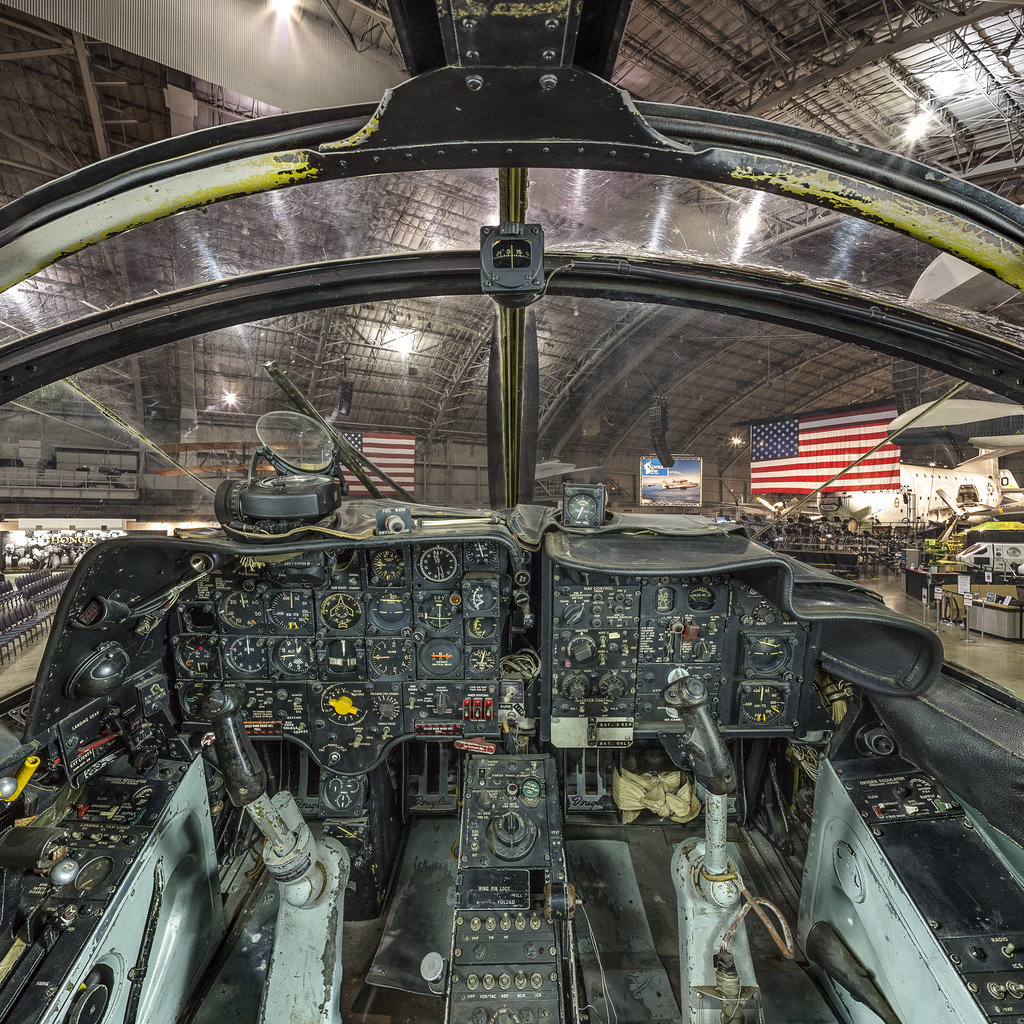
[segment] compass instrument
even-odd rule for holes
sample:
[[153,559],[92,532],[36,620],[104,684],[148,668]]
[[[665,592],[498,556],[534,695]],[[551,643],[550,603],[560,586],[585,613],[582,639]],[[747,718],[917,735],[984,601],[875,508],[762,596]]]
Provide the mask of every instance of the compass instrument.
[[349,593],[339,592],[329,594],[321,599],[319,608],[321,620],[328,628],[338,630],[347,630],[356,625],[362,615],[362,606],[357,598]]

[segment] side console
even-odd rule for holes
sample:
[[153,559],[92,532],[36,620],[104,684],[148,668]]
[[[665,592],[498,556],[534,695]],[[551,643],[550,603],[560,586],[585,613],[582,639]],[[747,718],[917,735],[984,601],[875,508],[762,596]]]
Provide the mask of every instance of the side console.
[[503,1022],[550,1024],[577,1019],[571,923],[574,912],[574,892],[567,880],[555,762],[548,756],[501,755],[471,758],[466,771],[446,1018],[451,1024],[489,1024]]
[[[951,794],[926,773],[898,757],[821,761],[800,911],[799,940],[815,963],[813,932],[824,924],[842,936],[851,953],[866,969],[900,1020],[957,1021],[1016,1021],[1024,1017],[1024,889]],[[844,989],[826,976],[825,983],[856,1024],[879,1019]]]

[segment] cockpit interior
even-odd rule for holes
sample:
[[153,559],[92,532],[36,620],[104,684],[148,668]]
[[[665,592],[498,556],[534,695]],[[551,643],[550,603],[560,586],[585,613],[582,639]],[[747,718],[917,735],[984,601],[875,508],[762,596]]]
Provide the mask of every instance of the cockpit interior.
[[[77,402],[102,372],[160,351],[179,368],[217,331],[233,332],[243,364],[278,385],[227,473],[205,476],[206,524],[108,537],[83,552],[52,609],[36,675],[0,732],[0,1021],[16,1024],[373,1024],[406,1021],[458,1024],[920,1024],[1024,1021],[1024,703],[1017,693],[949,659],[934,624],[888,606],[868,580],[835,574],[776,548],[757,523],[654,503],[623,511],[610,472],[567,476],[552,501],[537,492],[537,322],[547,302],[651,319],[646,376],[675,350],[657,317],[714,310],[736,323],[811,331],[1018,401],[1024,397],[1024,336],[1011,318],[908,302],[872,287],[708,254],[616,248],[615,211],[597,232],[543,182],[584,169],[665,194],[690,179],[802,206],[969,266],[1016,295],[1024,281],[1024,215],[1014,202],[911,159],[751,116],[636,101],[610,81],[629,3],[392,3],[387,10],[412,76],[375,104],[258,118],[156,142],[56,178],[0,210],[0,285],[14,304],[86,255],[107,252],[124,289],[107,304],[19,329],[0,342],[0,400],[10,412],[73,385]],[[305,396],[302,355],[328,338],[301,337],[290,364],[263,361],[255,338],[286,314],[339,312],[401,299],[487,312],[492,355],[478,347],[488,502],[416,498],[347,436],[344,379],[334,412]],[[194,222],[242,228],[310,195],[361,224],[370,243],[308,257],[150,288],[151,265],[204,241]],[[467,193],[494,177],[500,207],[457,237],[409,251],[392,237],[371,239],[397,182],[463,175]],[[211,439],[161,444],[174,486],[193,487],[192,451],[222,458]],[[397,432],[412,365],[404,355],[391,394]],[[614,366],[597,397],[631,386]],[[537,170],[539,202],[529,207],[526,167]],[[665,445],[644,406],[633,419]],[[569,409],[582,427],[596,403]]]

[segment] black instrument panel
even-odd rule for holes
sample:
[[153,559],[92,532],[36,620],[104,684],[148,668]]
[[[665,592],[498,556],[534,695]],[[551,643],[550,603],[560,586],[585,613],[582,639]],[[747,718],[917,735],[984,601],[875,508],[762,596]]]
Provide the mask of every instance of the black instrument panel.
[[545,686],[541,721],[549,727],[545,736],[558,746],[628,746],[637,735],[656,733],[679,719],[676,710],[663,698],[672,681],[697,676],[709,693],[710,705],[724,733],[731,735],[794,735],[830,725],[811,683],[818,649],[814,626],[796,620],[755,588],[726,573],[691,575],[680,573],[662,576],[594,572],[548,562],[545,567],[543,640]]
[[230,685],[242,691],[247,731],[255,735],[293,738],[306,745],[323,765],[356,772],[375,762],[387,744],[403,736],[452,736],[497,733],[500,662],[506,651],[513,576],[509,546],[492,538],[474,540],[397,542],[304,556],[291,567],[288,561],[243,568],[233,561],[184,591],[172,612],[169,638],[181,712],[187,726],[203,727],[198,708],[210,687]]

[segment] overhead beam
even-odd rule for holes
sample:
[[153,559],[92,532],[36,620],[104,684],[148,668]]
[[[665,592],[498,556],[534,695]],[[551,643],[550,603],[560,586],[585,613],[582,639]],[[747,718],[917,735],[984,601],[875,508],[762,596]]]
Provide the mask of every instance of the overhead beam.
[[826,67],[795,79],[789,86],[764,95],[744,111],[749,114],[762,114],[810,90],[880,61],[912,46],[933,41],[936,37],[973,24],[978,21],[1021,10],[1019,3],[995,3],[983,2],[963,14],[954,14],[932,19],[925,23],[898,33],[885,42],[860,47],[846,60],[837,65]]
[[72,31],[74,47],[80,70],[85,95],[93,128],[99,158],[104,159],[109,156],[109,149],[107,143],[100,109],[98,96],[92,78],[88,55],[83,36],[78,32]]

